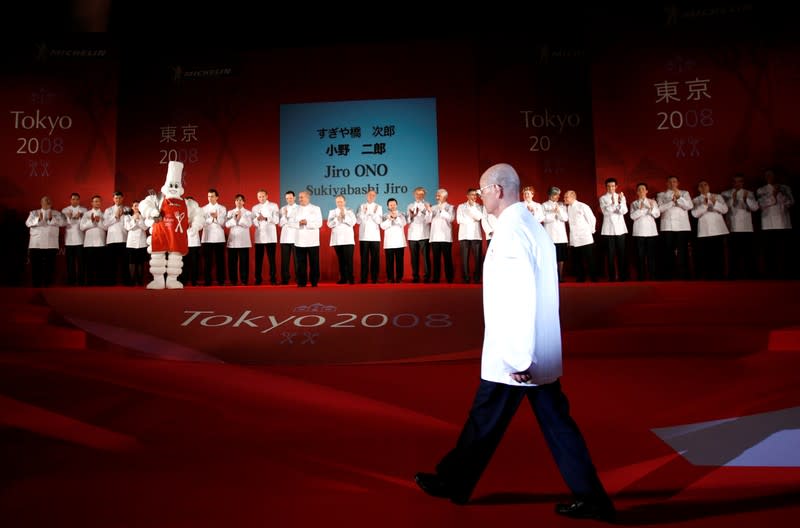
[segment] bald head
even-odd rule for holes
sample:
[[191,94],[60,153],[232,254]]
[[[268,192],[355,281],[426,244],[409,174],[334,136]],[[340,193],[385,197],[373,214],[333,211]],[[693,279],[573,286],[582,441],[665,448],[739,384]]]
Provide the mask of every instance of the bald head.
[[519,201],[519,196],[520,180],[514,168],[510,164],[502,163],[490,167],[481,175],[480,184],[482,191],[481,196],[487,211],[488,212],[497,216],[507,207]]

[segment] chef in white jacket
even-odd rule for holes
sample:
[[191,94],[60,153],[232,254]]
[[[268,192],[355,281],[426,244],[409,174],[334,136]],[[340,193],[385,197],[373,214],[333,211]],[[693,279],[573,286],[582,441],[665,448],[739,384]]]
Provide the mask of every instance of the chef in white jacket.
[[565,194],[569,226],[569,244],[572,249],[572,257],[575,268],[576,282],[585,282],[587,268],[590,280],[596,283],[597,277],[593,250],[594,246],[593,234],[596,230],[596,218],[591,208],[586,204],[577,200],[576,191],[568,190]]
[[733,178],[733,187],[721,193],[728,207],[728,212],[726,218],[730,234],[728,238],[728,275],[730,279],[755,279],[757,274],[757,265],[754,227],[752,215],[759,207],[755,193],[744,188],[744,175],[738,172]]
[[[407,238],[410,251],[410,257],[412,272],[412,283],[419,283],[421,279],[426,283],[430,281],[430,247],[429,243],[430,233],[430,223],[432,219],[431,205],[425,199],[426,191],[425,187],[416,187],[414,191],[415,200],[406,207],[406,218],[408,223]],[[420,260],[422,260],[422,269],[420,269]]]
[[29,228],[29,256],[31,264],[32,287],[46,287],[52,285],[54,281],[56,256],[59,248],[59,242],[60,228],[66,224],[64,217],[60,212],[52,208],[52,199],[48,196],[43,196],[40,200],[40,208],[30,211],[25,225]]
[[644,182],[637,184],[637,199],[630,204],[630,217],[633,223],[633,237],[637,250],[637,279],[641,281],[646,279],[655,280],[656,276],[656,267],[658,232],[656,221],[660,216],[660,209],[656,200],[648,198],[648,185]]
[[[488,465],[511,421],[523,400],[527,399],[564,480],[574,496],[572,503],[556,504],[555,513],[569,517],[612,520],[616,511],[598,476],[580,429],[569,413],[570,406],[558,380],[562,374],[562,352],[559,313],[559,288],[553,242],[519,199],[519,178],[511,165],[501,164],[489,168],[480,178],[481,193],[486,209],[498,217],[494,238],[485,260],[483,292],[484,330],[479,386],[467,419],[455,445],[437,464],[435,473],[417,473],[414,478],[418,486],[429,495],[448,499],[457,504],[466,504]],[[528,460],[536,454],[526,447],[516,455],[518,460]]]
[[608,278],[609,282],[620,281],[626,281],[628,277],[628,272],[626,254],[626,238],[628,231],[625,221],[625,216],[628,212],[627,201],[623,192],[617,190],[617,179],[608,177],[605,181],[606,193],[599,197],[599,204],[603,217],[601,229],[601,237],[604,242],[606,257]]
[[432,215],[430,237],[430,242],[432,253],[432,283],[438,283],[440,279],[442,263],[444,261],[444,271],[447,282],[452,283],[454,279],[454,271],[452,255],[452,223],[455,218],[455,209],[447,202],[448,191],[442,188],[437,190],[435,196],[437,204],[432,207]]
[[129,207],[124,204],[124,194],[120,191],[114,191],[113,196],[114,204],[105,210],[103,221],[106,227],[106,247],[107,269],[106,282],[110,285],[122,284],[129,285],[130,281],[126,249],[127,235],[125,228],[125,216],[129,215],[131,211]]
[[392,283],[401,283],[404,273],[404,250],[407,244],[405,233],[406,219],[402,212],[398,210],[396,198],[390,198],[387,202],[387,211],[380,226],[384,233],[383,238],[384,255],[386,263],[386,267],[387,282]]
[[64,236],[65,252],[67,271],[67,285],[83,285],[85,281],[84,256],[83,246],[84,240],[84,233],[80,228],[80,222],[83,214],[88,210],[80,204],[80,194],[75,192],[70,195],[70,204],[61,211],[65,219],[66,225]]
[[253,223],[252,212],[245,208],[245,198],[243,194],[235,194],[235,206],[228,211],[225,225],[228,229],[227,251],[228,255],[228,269],[230,284],[234,286],[238,284],[247,285],[249,277],[249,261],[250,249],[252,244],[250,230]]
[[91,208],[84,213],[79,227],[84,233],[84,251],[86,278],[87,285],[101,285],[105,282],[106,270],[106,227],[103,221],[102,198],[98,195],[94,195],[91,199]]
[[139,201],[134,201],[131,206],[132,212],[123,218],[124,226],[127,234],[126,243],[126,249],[128,265],[128,271],[131,285],[144,285],[144,267],[145,263],[148,259],[148,228],[142,215],[139,209]]
[[724,278],[724,261],[725,241],[729,232],[723,216],[728,212],[728,207],[721,195],[710,192],[710,187],[707,181],[703,180],[698,183],[699,195],[694,198],[693,203],[692,216],[698,219],[695,258],[695,266],[698,278],[709,280],[718,280]]
[[366,195],[367,202],[361,204],[357,213],[357,221],[359,228],[360,283],[366,283],[369,279],[373,284],[378,282],[380,254],[380,224],[383,219],[383,211],[381,205],[376,202],[377,191],[371,190]]
[[226,280],[226,263],[225,258],[226,236],[224,227],[227,217],[227,208],[219,202],[219,194],[215,188],[209,188],[207,195],[208,203],[202,209],[204,220],[201,238],[201,244],[203,260],[205,286],[212,286],[212,272],[214,270],[218,285],[223,286]]
[[252,208],[253,222],[255,227],[254,234],[255,256],[255,286],[263,283],[263,267],[264,255],[266,252],[269,268],[270,284],[277,285],[276,255],[277,241],[277,226],[279,222],[279,208],[276,203],[269,201],[266,189],[260,189],[257,193],[258,203]]
[[679,179],[675,176],[669,176],[667,180],[667,190],[657,194],[657,201],[661,212],[660,221],[660,230],[665,252],[664,258],[661,262],[660,268],[664,273],[664,277],[668,279],[678,278],[683,279],[689,279],[688,252],[691,229],[688,213],[692,208],[693,204],[689,192],[679,189]]
[[563,272],[564,263],[568,257],[568,237],[566,228],[568,221],[567,206],[562,202],[560,202],[561,192],[560,188],[553,186],[548,189],[548,200],[542,203],[542,207],[544,216],[542,223],[546,231],[555,244],[558,267],[559,280],[563,282],[564,270]]
[[296,263],[296,275],[298,287],[305,287],[309,281],[312,287],[317,287],[320,276],[319,256],[320,242],[320,229],[323,223],[321,209],[317,206],[310,203],[310,194],[306,191],[301,191],[298,196],[299,202],[296,216],[297,226],[297,237],[295,243]]
[[339,278],[336,284],[354,284],[354,271],[353,267],[355,242],[354,227],[357,222],[355,214],[351,209],[346,207],[346,199],[344,195],[336,195],[335,200],[336,207],[329,211],[327,224],[331,231],[329,245],[333,247],[336,254],[339,268]]
[[483,240],[481,222],[484,216],[483,206],[477,202],[477,190],[470,187],[467,191],[467,201],[458,205],[456,212],[456,220],[458,224],[458,236],[462,269],[462,277],[465,284],[472,282],[476,284],[481,282],[483,254],[482,248]]
[[279,224],[281,228],[280,238],[281,254],[281,285],[288,285],[291,279],[291,263],[294,262],[296,268],[295,242],[296,242],[298,226],[296,217],[298,206],[294,192],[290,190],[285,193],[285,205],[279,209]]
[[757,189],[757,196],[761,212],[762,246],[764,250],[764,265],[766,275],[770,278],[789,278],[797,266],[796,262],[790,260],[790,256],[793,252],[791,246],[792,242],[791,231],[792,227],[790,210],[794,203],[793,195],[790,187],[777,182],[775,173],[771,168],[764,172],[765,185]]

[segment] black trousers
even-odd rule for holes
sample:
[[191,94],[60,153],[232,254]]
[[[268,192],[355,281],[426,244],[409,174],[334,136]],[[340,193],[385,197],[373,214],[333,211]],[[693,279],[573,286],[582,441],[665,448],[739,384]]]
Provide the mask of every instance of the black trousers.
[[86,279],[86,284],[92,286],[104,285],[105,281],[107,263],[106,262],[106,254],[107,248],[104,246],[96,247],[84,247]]
[[33,287],[46,287],[53,284],[55,273],[55,265],[58,249],[29,249],[29,257],[31,264],[31,278]]
[[404,273],[404,248],[399,248],[385,249],[386,271],[387,280],[390,282],[398,282],[402,281]]
[[319,246],[305,247],[295,246],[296,270],[296,277],[298,286],[302,287],[306,286],[307,282],[310,282],[312,286],[317,286],[320,277],[319,256]]
[[426,283],[430,281],[430,248],[428,239],[421,240],[408,240],[412,271],[412,278],[414,282],[419,282],[420,278],[420,256],[423,264],[423,273],[422,277]]
[[791,247],[792,241],[792,233],[791,229],[770,229],[760,231],[764,260],[764,277],[771,279],[786,279],[790,278],[796,266],[796,262],[792,256],[793,252]]
[[[470,282],[470,278],[474,283],[480,283],[482,274],[482,240],[459,240],[463,279],[466,282]],[[470,272],[470,259],[474,263],[472,272]]]
[[288,285],[291,279],[290,267],[293,260],[296,268],[296,261],[295,248],[294,244],[285,243],[281,243],[281,284]]
[[444,270],[446,279],[448,283],[452,283],[454,278],[454,269],[452,255],[452,242],[434,242],[431,243],[433,263],[433,268],[432,281],[435,283],[439,282],[441,274],[442,260],[444,263]]
[[106,280],[107,285],[115,285],[120,284],[129,285],[131,281],[129,274],[128,259],[126,244],[125,242],[119,242],[117,243],[111,243],[107,244],[106,248],[107,269]]
[[728,274],[730,279],[755,279],[757,276],[757,256],[755,244],[755,233],[751,232],[731,232],[728,239]]
[[236,285],[239,281],[244,285],[248,284],[249,274],[249,247],[242,248],[228,248],[228,268],[231,285]]
[[687,280],[690,278],[688,262],[689,241],[691,233],[690,231],[662,231],[660,237],[663,241],[663,258],[660,258],[660,268],[663,273],[663,278],[668,280],[675,279]]
[[585,282],[587,271],[590,279],[593,283],[597,281],[597,276],[593,248],[595,244],[592,243],[576,247],[571,247],[571,251],[575,275],[577,282]]
[[65,252],[67,271],[67,281],[68,285],[83,285],[85,281],[84,256],[84,249],[82,245],[69,245],[65,247]]
[[[481,380],[468,417],[454,449],[445,455],[436,468],[437,475],[461,498],[468,499],[491,459],[515,413],[523,399],[527,398],[548,446],[565,482],[576,497],[601,502],[610,501],[597,473],[584,439],[576,423],[570,415],[568,401],[561,388],[560,381],[544,385],[527,387],[507,385]],[[526,453],[523,458],[531,456]]]
[[[149,255],[145,246],[141,248],[126,248],[128,267],[128,272],[130,279],[130,285],[144,285],[144,274],[145,264],[149,259]],[[187,268],[184,264],[184,270]]]
[[353,261],[355,244],[349,244],[347,245],[339,245],[333,246],[336,254],[339,268],[339,283],[354,283],[354,266]]
[[626,281],[628,277],[628,273],[626,255],[626,235],[601,235],[604,241],[607,265],[607,275],[609,281]]
[[728,235],[715,235],[717,236],[699,237],[695,239],[694,253],[695,267],[695,275],[697,279],[710,280],[720,280],[724,278],[725,266],[725,241]]
[[634,237],[637,250],[637,279],[641,281],[648,279],[651,280],[656,280],[656,264],[657,242],[658,236],[642,237]]
[[360,257],[360,262],[361,282],[365,284],[369,278],[375,284],[378,279],[379,269],[380,241],[359,241]]
[[226,280],[225,265],[225,242],[219,242],[215,243],[202,243],[201,245],[203,252],[203,261],[205,285],[209,286],[212,282],[212,269],[216,267],[216,276],[218,285],[224,285]]
[[179,280],[183,285],[191,284],[197,287],[200,276],[199,274],[200,268],[200,253],[201,247],[197,246],[190,246],[188,249],[187,255],[183,257],[183,268]]
[[270,284],[276,284],[276,243],[255,243],[255,280],[256,284],[261,284],[262,280],[263,263],[265,251],[266,251],[269,268]]

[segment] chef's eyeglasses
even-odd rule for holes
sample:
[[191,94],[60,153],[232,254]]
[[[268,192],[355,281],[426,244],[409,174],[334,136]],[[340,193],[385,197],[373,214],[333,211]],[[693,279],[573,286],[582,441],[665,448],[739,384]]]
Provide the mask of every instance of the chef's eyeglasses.
[[479,197],[482,196],[484,190],[489,188],[493,186],[497,186],[501,188],[502,190],[502,186],[496,183],[491,183],[477,190],[477,194]]

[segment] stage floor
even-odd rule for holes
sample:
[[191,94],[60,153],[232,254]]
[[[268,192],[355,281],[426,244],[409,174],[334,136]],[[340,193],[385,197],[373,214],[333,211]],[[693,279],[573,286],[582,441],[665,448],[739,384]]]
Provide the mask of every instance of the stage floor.
[[[122,288],[6,289],[1,297],[7,316],[0,362],[0,526],[481,526],[510,523],[550,527],[587,525],[555,516],[552,504],[568,495],[529,409],[520,410],[467,507],[425,496],[412,482],[415,471],[429,471],[456,440],[478,382],[482,320],[480,286],[417,285],[339,286],[325,283],[318,288],[268,287],[217,287],[155,292]],[[800,513],[800,383],[800,282],[564,284],[561,293],[565,370],[562,382],[604,483],[618,504],[620,524],[719,527],[794,524]]]

